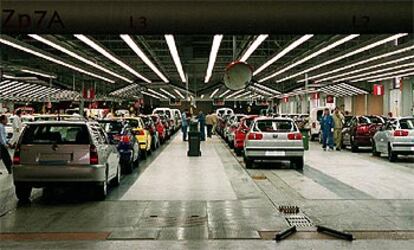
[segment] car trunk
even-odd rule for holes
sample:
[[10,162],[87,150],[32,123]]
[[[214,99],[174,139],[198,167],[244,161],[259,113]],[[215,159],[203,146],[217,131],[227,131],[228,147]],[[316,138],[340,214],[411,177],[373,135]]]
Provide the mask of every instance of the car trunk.
[[72,144],[68,145],[62,144],[55,144],[51,145],[41,144],[29,144],[25,145],[21,145],[20,150],[20,160],[22,165],[84,165],[89,164],[90,160],[90,145],[82,144]]

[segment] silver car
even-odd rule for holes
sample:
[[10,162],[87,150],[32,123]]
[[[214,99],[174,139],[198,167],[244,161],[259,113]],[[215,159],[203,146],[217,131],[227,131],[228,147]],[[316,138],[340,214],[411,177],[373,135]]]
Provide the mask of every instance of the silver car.
[[33,187],[57,187],[70,184],[92,184],[93,189],[96,200],[102,200],[106,198],[108,184],[119,185],[120,182],[121,172],[119,161],[119,154],[115,146],[110,144],[106,135],[102,128],[96,122],[66,121],[48,121],[44,122],[37,122],[27,123],[19,139],[13,158],[13,174],[16,190],[16,194],[19,200],[29,200]]
[[383,153],[388,155],[389,161],[393,162],[397,160],[398,155],[414,155],[414,117],[404,117],[392,120],[384,126],[373,136],[372,147],[372,152],[374,156],[379,156]]
[[291,166],[298,169],[303,169],[304,161],[304,147],[302,139],[302,135],[299,131],[294,121],[289,118],[279,118],[261,117],[256,119],[253,123],[249,133],[246,136],[244,144],[244,160],[246,164],[246,168],[251,168],[255,160],[290,160]]

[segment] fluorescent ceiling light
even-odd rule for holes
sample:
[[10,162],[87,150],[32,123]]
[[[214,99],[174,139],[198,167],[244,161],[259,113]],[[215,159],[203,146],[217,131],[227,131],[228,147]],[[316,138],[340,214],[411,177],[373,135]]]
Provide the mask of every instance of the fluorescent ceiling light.
[[183,83],[186,83],[186,79],[183,68],[181,62],[178,52],[173,35],[165,35],[165,38],[171,55],[175,64],[180,77]]
[[176,98],[176,96],[175,96],[169,92],[165,90],[162,88],[159,89],[159,90],[171,97],[174,98]]
[[400,70],[398,71],[390,72],[383,74],[371,76],[363,78],[355,79],[357,80],[353,80],[350,82],[358,82],[368,80],[377,79],[375,78],[380,78],[388,76],[397,75],[412,71],[414,71],[414,68],[410,68],[408,69]]
[[113,62],[117,64],[137,77],[148,83],[151,83],[151,81],[143,76],[126,64],[114,56],[102,47],[84,35],[80,34],[75,34],[74,36],[89,46],[94,49]]
[[317,69],[333,63],[339,61],[343,59],[363,52],[371,49],[389,42],[394,41],[397,39],[408,35],[407,33],[402,33],[404,34],[397,34],[389,37],[385,39],[380,40],[371,44],[364,46],[353,51],[347,53],[343,55],[335,57],[334,58],[317,65],[314,66],[302,71],[289,76],[284,78],[277,81],[277,83],[296,77],[304,74]]
[[235,99],[238,99],[245,96],[249,95],[251,92],[252,91],[248,91],[235,97]]
[[220,46],[223,36],[224,35],[215,35],[213,41],[212,47],[210,53],[208,65],[204,83],[208,83],[211,77],[213,72],[214,66],[217,56]]
[[317,83],[326,81],[338,78],[345,76],[354,74],[359,72],[368,70],[381,67],[384,66],[397,63],[403,61],[411,59],[414,59],[414,54],[413,56],[409,56],[386,62],[385,63],[377,64],[370,66],[366,67],[351,71],[346,72],[341,74],[328,77],[314,81]]
[[82,69],[78,67],[71,64],[66,63],[62,60],[51,57],[24,46],[20,45],[4,39],[0,37],[0,42],[6,45],[10,46],[14,48],[28,53],[44,59],[52,62],[66,67],[74,70],[87,75],[106,81],[111,83],[115,83],[116,82],[112,80],[107,78],[93,73]]
[[395,75],[387,77],[374,79],[369,81],[369,82],[373,82],[385,80],[390,79],[396,78],[400,78],[409,76],[413,76],[414,75],[414,71],[412,72],[410,72],[406,74],[403,74]]
[[204,94],[203,93],[200,97],[200,99],[203,99],[204,98]]
[[152,89],[148,89],[148,91],[152,93],[165,99],[168,99],[168,97],[160,93],[159,93]]
[[258,36],[257,37],[253,43],[251,45],[246,51],[243,55],[240,60],[241,62],[245,62],[261,44],[263,41],[267,39],[269,35],[265,34],[262,34]]
[[230,92],[232,90],[228,89],[226,91],[219,95],[220,98],[224,96]]
[[236,91],[233,93],[227,96],[226,98],[229,98],[234,96],[244,91],[245,91],[245,89],[241,89],[241,90]]
[[259,80],[259,82],[263,82],[268,80],[287,71],[296,66],[301,64],[330,50],[351,40],[359,36],[359,34],[353,34],[345,37],[317,51],[294,63],[293,63],[286,67],[266,77]]
[[29,34],[28,36],[39,41],[52,47],[68,55],[81,61],[82,62],[87,64],[102,71],[118,78],[127,82],[132,83],[133,81],[110,70],[92,61],[73,52],[60,45],[57,44],[40,36],[35,34]]
[[[307,78],[309,80],[322,77],[328,75],[341,71],[358,66],[362,64],[365,64],[369,62],[392,56],[396,54],[403,53],[414,49],[414,45],[408,47],[397,50],[390,52],[385,53],[380,55],[369,58],[358,62],[347,65],[336,69],[316,75]],[[299,82],[303,82],[306,80],[305,79],[299,81]],[[316,81],[319,82],[321,81]]]
[[175,89],[174,90],[182,99],[186,99],[185,98],[181,93],[179,90]]
[[255,83],[254,86],[255,86],[262,89],[273,93],[274,94],[278,94],[282,93],[278,91],[267,87],[261,84]]
[[157,96],[152,94],[145,91],[141,91],[142,94],[152,97],[156,99],[160,99],[161,98]]
[[255,76],[256,75],[268,67],[275,62],[288,53],[300,45],[308,40],[314,36],[312,34],[308,34],[303,36],[291,44],[265,63],[255,71],[254,71],[253,75]]
[[386,68],[380,70],[372,71],[365,73],[357,75],[354,75],[352,76],[339,79],[333,81],[334,83],[341,82],[354,79],[360,78],[362,77],[371,75],[388,71],[398,69],[407,67],[412,66],[414,66],[414,63],[408,63],[410,64],[405,64],[392,67]]
[[57,76],[47,74],[45,73],[40,72],[31,70],[23,69],[20,71],[27,73],[40,76],[48,78],[52,78],[55,79],[56,77]]
[[133,40],[129,35],[124,34],[119,36],[123,39],[132,50],[140,57],[142,61],[150,67],[165,83],[168,83],[169,81],[151,61]]
[[210,98],[213,98],[215,94],[219,91],[220,88],[218,88],[214,90],[210,96]]

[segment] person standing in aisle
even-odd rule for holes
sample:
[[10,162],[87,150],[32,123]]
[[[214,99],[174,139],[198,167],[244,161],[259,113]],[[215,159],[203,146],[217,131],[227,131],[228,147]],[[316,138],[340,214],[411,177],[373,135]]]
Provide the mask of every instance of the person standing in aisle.
[[324,151],[326,151],[328,146],[330,151],[334,149],[333,141],[333,137],[334,123],[332,116],[330,114],[330,110],[327,108],[325,108],[324,113],[321,119],[321,125],[322,137],[323,147]]
[[344,120],[344,117],[341,112],[339,108],[336,108],[333,116],[334,126],[334,138],[335,146],[337,151],[341,151],[342,141],[342,132]]
[[17,109],[14,116],[12,118],[13,121],[12,122],[13,135],[10,141],[10,143],[12,146],[13,147],[16,145],[19,138],[20,134],[22,130],[22,123],[21,119],[22,111],[21,109]]
[[216,133],[216,129],[218,121],[218,117],[216,113],[213,111],[212,114],[213,125],[212,130],[212,134],[215,135]]
[[182,123],[181,129],[182,131],[183,137],[183,141],[187,141],[188,125],[188,121],[187,114],[188,110],[187,109],[183,111],[181,115]]
[[200,129],[200,139],[201,141],[205,141],[206,137],[205,139],[205,124],[206,122],[205,117],[202,111],[200,111],[198,116],[197,117],[199,123]]
[[207,133],[207,137],[209,138],[213,137],[212,136],[213,120],[213,118],[214,120],[213,115],[211,111],[206,117],[206,121]]
[[12,172],[11,167],[12,169],[12,162],[7,147],[11,147],[12,146],[7,140],[7,138],[5,126],[7,125],[8,119],[6,115],[1,115],[0,118],[0,157],[6,167],[7,170],[10,175]]

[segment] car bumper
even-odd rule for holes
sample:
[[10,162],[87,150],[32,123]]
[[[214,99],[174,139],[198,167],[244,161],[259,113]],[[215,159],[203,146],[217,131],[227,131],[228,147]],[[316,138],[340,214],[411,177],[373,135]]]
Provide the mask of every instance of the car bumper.
[[369,136],[356,136],[354,141],[357,146],[372,146],[372,144],[371,137]]
[[414,144],[412,143],[391,143],[392,151],[401,154],[405,154],[409,155],[410,154],[414,154]]
[[244,151],[247,158],[264,159],[272,159],[270,158],[280,159],[296,157],[303,157],[304,155],[304,149],[302,148],[252,148],[246,147]]
[[105,173],[106,169],[105,165],[90,165],[68,166],[49,166],[39,165],[34,166],[18,165],[13,167],[13,173],[14,181],[16,182],[35,183],[40,186],[50,183],[63,183],[70,182],[74,183],[85,182],[101,182],[105,181]]
[[124,150],[126,151],[119,150],[120,157],[120,161],[121,163],[128,162],[131,160],[133,153],[133,151],[131,150]]

